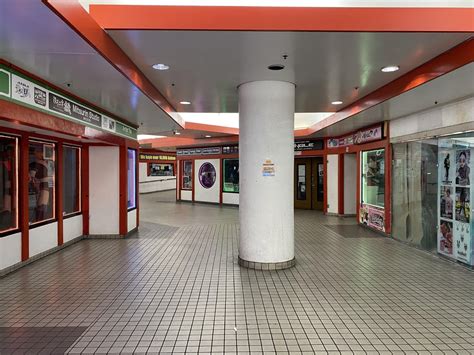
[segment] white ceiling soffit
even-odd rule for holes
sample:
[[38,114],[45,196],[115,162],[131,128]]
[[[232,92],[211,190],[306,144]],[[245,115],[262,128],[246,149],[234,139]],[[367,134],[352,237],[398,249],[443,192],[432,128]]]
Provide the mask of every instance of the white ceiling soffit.
[[[211,125],[233,128],[239,128],[239,113],[199,113],[181,112],[180,115],[184,120],[186,122],[190,122]],[[311,126],[332,115],[334,112],[316,112],[312,113],[295,113],[294,129],[303,129]]]
[[[112,30],[108,32],[116,42],[179,112],[238,112],[238,84],[256,80],[281,80],[296,83],[296,112],[328,112],[336,110],[331,101],[342,100],[344,107],[469,38],[473,34],[459,33],[376,33],[320,32],[261,32],[239,31],[160,31]],[[400,70],[394,73],[382,73],[380,69],[388,65],[400,65]],[[270,64],[285,64],[285,69],[277,72],[266,69]],[[171,67],[165,71],[153,70],[152,64],[163,63]],[[180,105],[179,101],[190,101],[192,105]],[[283,59],[282,54],[288,54],[288,59]]]
[[87,9],[91,4],[120,5],[161,5],[184,6],[247,6],[278,7],[473,7],[472,0],[404,0],[79,0],[83,7]]
[[315,136],[335,136],[347,133],[351,131],[359,129],[365,126],[387,120],[391,120],[399,118],[449,103],[461,100],[468,97],[474,96],[474,63],[471,63],[407,92],[344,120],[316,133]]
[[141,131],[164,131],[179,128],[164,112],[143,94],[103,58],[98,54],[57,16],[39,0],[0,0],[0,57],[32,73],[45,80],[137,125],[143,124]]

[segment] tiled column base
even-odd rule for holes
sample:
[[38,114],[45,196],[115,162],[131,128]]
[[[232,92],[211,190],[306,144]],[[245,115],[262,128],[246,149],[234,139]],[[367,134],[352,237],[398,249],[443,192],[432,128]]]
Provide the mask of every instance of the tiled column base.
[[258,270],[278,270],[287,269],[292,267],[296,264],[295,257],[291,260],[285,262],[271,263],[264,263],[247,261],[240,258],[240,256],[239,255],[238,261],[239,265],[246,268]]

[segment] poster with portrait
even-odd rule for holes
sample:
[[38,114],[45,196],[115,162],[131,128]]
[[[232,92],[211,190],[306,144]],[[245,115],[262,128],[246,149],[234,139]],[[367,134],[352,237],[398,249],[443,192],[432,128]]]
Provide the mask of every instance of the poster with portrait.
[[456,259],[467,264],[471,264],[472,249],[471,234],[471,225],[467,223],[455,222],[454,229],[454,255]]
[[438,239],[438,252],[448,256],[453,256],[453,222],[448,221],[444,220],[439,220]]
[[460,222],[469,223],[470,221],[470,188],[464,187],[456,187],[455,206],[455,220]]
[[462,150],[456,150],[456,185],[466,186],[470,185],[470,149],[464,149]]
[[453,188],[450,186],[441,186],[440,189],[440,217],[448,219],[453,219],[454,202],[453,197]]
[[455,168],[453,161],[454,161],[454,155],[452,151],[448,150],[443,150],[445,151],[440,151],[439,156],[439,161],[438,165],[439,169],[439,175],[442,184],[448,185],[452,184],[454,180],[454,176]]

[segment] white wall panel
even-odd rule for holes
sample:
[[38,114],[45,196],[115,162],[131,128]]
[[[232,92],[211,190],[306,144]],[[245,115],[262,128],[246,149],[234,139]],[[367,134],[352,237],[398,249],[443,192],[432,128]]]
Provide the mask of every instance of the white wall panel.
[[137,227],[137,210],[135,209],[127,212],[127,231],[129,232],[132,230]]
[[357,154],[345,154],[344,157],[344,214],[351,215],[356,214],[357,198]]
[[186,201],[192,201],[192,191],[190,190],[181,190],[181,200]]
[[338,213],[338,159],[339,158],[337,154],[328,154],[327,157],[327,198],[328,208],[326,212],[336,214]]
[[63,242],[65,243],[71,240],[81,236],[83,235],[83,218],[82,214],[77,216],[67,218],[63,220]]
[[21,262],[21,233],[17,233],[0,238],[0,270],[1,270],[18,263]]
[[223,203],[226,204],[230,204],[239,205],[239,194],[237,193],[225,193],[224,191],[223,196]]
[[58,233],[57,222],[53,222],[45,225],[34,228],[29,230],[29,256],[31,257],[56,247],[58,244]]
[[[201,160],[195,160],[195,174],[194,178],[195,180],[194,184],[195,188],[195,201],[199,202],[208,202],[219,203],[220,183],[220,159],[203,159]],[[201,183],[199,177],[200,167],[206,163],[212,164],[216,172],[216,179],[213,185],[209,188],[205,188]]]
[[[90,218],[89,231],[91,235],[110,234],[119,234],[119,147],[91,146],[89,152],[89,200]],[[128,193],[124,190],[123,193]]]

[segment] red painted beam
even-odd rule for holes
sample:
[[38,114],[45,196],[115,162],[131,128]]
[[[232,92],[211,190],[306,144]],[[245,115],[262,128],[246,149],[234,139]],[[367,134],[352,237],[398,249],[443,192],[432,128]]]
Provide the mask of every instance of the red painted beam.
[[212,30],[219,31],[223,30],[244,31],[344,31],[367,32],[469,32],[474,31],[474,9],[466,8],[364,8],[332,7],[250,7],[228,6],[186,6],[100,5],[90,5],[90,14],[103,29],[169,30]]
[[100,54],[114,67],[161,109],[168,114],[169,118],[181,126],[182,122],[176,120],[170,115],[176,113],[175,109],[161,93],[139,69],[131,59],[126,54],[98,24],[94,20],[85,10],[77,0],[63,1],[65,0],[44,0],[42,1],[92,47]]

